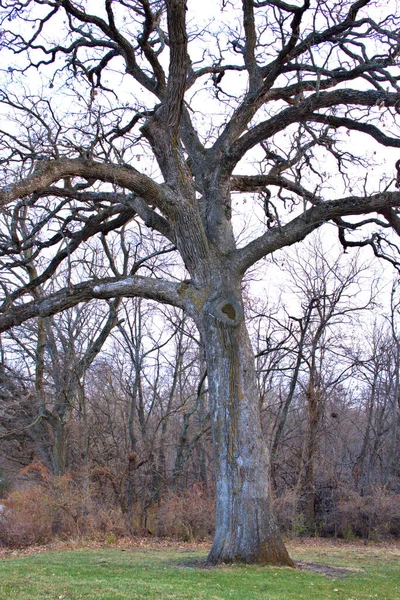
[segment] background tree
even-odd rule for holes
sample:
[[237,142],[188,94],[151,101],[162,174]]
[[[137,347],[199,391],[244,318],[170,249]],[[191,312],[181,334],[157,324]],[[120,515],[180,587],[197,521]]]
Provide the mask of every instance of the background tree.
[[[326,452],[321,452],[322,439],[329,438],[330,419],[326,417],[336,393],[347,395],[346,388],[354,385],[359,360],[354,353],[362,315],[376,308],[377,287],[370,264],[362,264],[358,253],[348,257],[336,249],[325,247],[317,231],[304,246],[285,253],[279,260],[282,265],[282,287],[278,309],[253,311],[257,320],[257,335],[256,342],[259,379],[263,381],[261,398],[265,401],[271,437],[271,471],[275,490],[278,495],[290,484],[296,492],[298,517],[304,532],[315,534],[317,527],[318,483],[323,485]],[[293,436],[286,438],[285,427],[294,403],[297,411],[296,421],[290,423]],[[289,446],[294,463],[284,459],[289,450],[280,446]],[[269,386],[264,385],[267,377],[271,380]]]
[[[277,0],[234,0],[216,5],[207,27],[196,26],[196,3],[179,0],[107,0],[100,4],[62,0],[0,1],[4,60],[10,65],[3,78],[1,97],[5,122],[0,143],[4,185],[0,192],[0,202],[11,225],[1,233],[3,302],[0,326],[2,331],[35,317],[47,317],[87,300],[138,296],[172,305],[185,311],[195,322],[205,349],[215,456],[216,490],[216,532],[209,562],[232,561],[291,564],[270,511],[267,452],[262,433],[253,353],[244,319],[242,284],[244,275],[259,260],[277,250],[300,241],[325,223],[336,224],[344,249],[363,244],[397,264],[397,247],[385,230],[400,232],[397,210],[400,200],[394,166],[371,181],[367,177],[378,157],[364,150],[366,138],[376,147],[400,147],[396,120],[400,98],[398,83],[399,13],[385,3],[368,0],[291,4]],[[142,223],[154,232],[154,238],[180,256],[167,265],[156,257],[148,270],[139,247],[135,269],[118,275],[112,270],[83,280],[80,262],[73,259],[77,249],[95,258],[89,239],[123,227],[140,228]],[[242,222],[239,205],[233,206],[233,192],[256,193],[253,206],[266,225],[238,244],[234,215]],[[68,266],[67,284],[53,292],[41,288],[64,264]],[[30,261],[39,271],[28,279],[20,274]],[[35,70],[39,86],[28,75]],[[362,133],[363,147],[356,151]]]
[[[304,312],[300,322],[303,326],[300,330],[305,332],[305,340],[303,345],[299,344],[303,365],[300,383],[306,402],[306,422],[297,483],[300,494],[300,508],[303,515],[305,528],[310,534],[316,531],[316,459],[324,414],[328,405],[328,399],[333,396],[336,388],[343,387],[355,371],[349,348],[353,343],[356,321],[362,312],[374,310],[374,296],[376,292],[374,282],[370,281],[370,289],[365,289],[365,278],[368,271],[368,265],[361,265],[356,254],[346,265],[342,256],[329,256],[329,252],[324,251],[320,240],[314,240],[313,251],[304,256],[292,255],[288,268],[289,274],[288,283],[293,293],[299,296],[301,307]],[[359,292],[364,288],[364,293]]]
[[[33,457],[39,460],[54,474],[62,475],[70,465],[68,459],[70,447],[68,443],[69,425],[73,409],[79,405],[79,410],[85,415],[84,394],[84,381],[87,371],[101,350],[116,322],[119,299],[110,303],[108,315],[101,310],[95,311],[93,305],[89,316],[87,306],[76,307],[65,312],[61,317],[48,317],[38,320],[38,327],[33,329],[27,324],[14,330],[11,339],[5,339],[11,364],[20,371],[18,378],[24,380],[26,389],[24,403],[18,396],[3,404],[8,413],[6,432],[2,435],[13,438],[17,447],[21,462],[28,464]],[[30,439],[28,443],[21,443],[27,433]],[[84,442],[81,452],[86,453]],[[8,381],[7,389],[13,390]],[[84,439],[88,435],[84,432]]]

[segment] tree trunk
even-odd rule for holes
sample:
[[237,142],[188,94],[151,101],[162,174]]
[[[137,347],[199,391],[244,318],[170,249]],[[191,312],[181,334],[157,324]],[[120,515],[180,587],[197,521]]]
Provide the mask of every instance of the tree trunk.
[[[197,445],[198,450],[199,470],[199,479],[203,486],[205,490],[208,490],[208,481],[207,462],[207,458],[205,444],[203,435],[201,435],[198,440]],[[199,410],[198,417],[199,418],[198,427],[200,428],[204,427],[204,424],[206,420],[204,402],[206,402],[202,393],[200,396]]]
[[66,428],[65,423],[59,418],[52,420],[53,434],[53,442],[52,465],[52,471],[54,475],[61,476],[65,474],[66,470],[66,461],[67,447]]
[[318,436],[322,415],[323,403],[322,390],[315,382],[314,366],[310,377],[306,393],[307,401],[307,424],[301,461],[297,487],[300,493],[299,511],[303,513],[306,530],[310,534],[315,534],[316,521],[315,504],[316,499],[315,490],[315,464],[318,445]]
[[204,312],[201,327],[206,356],[211,408],[211,416],[214,446],[216,477],[216,529],[214,541],[207,561],[211,564],[226,562],[240,562],[294,566],[280,537],[277,526],[271,512],[268,478],[269,459],[266,441],[263,436],[257,390],[254,357],[240,304],[227,294],[227,300],[214,301]]

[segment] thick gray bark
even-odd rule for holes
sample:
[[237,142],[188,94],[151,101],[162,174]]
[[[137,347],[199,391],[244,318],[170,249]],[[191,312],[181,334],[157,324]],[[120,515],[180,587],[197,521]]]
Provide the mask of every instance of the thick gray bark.
[[226,562],[243,562],[294,566],[281,539],[271,511],[270,489],[268,480],[269,459],[266,441],[262,431],[253,352],[243,317],[240,300],[235,299],[231,292],[205,305],[201,321],[201,329],[205,350],[208,375],[215,460],[216,492],[216,530],[213,545],[207,561],[211,564]]

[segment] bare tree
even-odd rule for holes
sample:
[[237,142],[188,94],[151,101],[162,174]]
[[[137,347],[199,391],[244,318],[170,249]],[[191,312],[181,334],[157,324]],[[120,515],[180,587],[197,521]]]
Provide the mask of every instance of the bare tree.
[[290,288],[299,298],[304,314],[301,319],[300,342],[297,351],[301,352],[302,376],[301,386],[306,400],[306,425],[297,484],[301,496],[300,507],[303,513],[306,528],[310,532],[315,532],[316,519],[315,506],[316,460],[323,418],[328,399],[337,387],[344,385],[355,369],[349,348],[353,341],[352,334],[357,317],[364,311],[373,309],[376,292],[376,287],[373,281],[369,281],[369,289],[365,287],[365,279],[368,273],[369,264],[361,264],[356,254],[351,261],[344,261],[342,256],[330,256],[324,249],[320,239],[316,238],[308,255],[300,256],[292,256],[288,266]]
[[399,422],[398,389],[399,369],[398,354],[397,321],[398,315],[397,282],[392,287],[390,313],[385,321],[376,320],[373,324],[372,330],[357,354],[358,368],[358,376],[363,385],[363,413],[358,423],[359,433],[359,441],[356,454],[353,461],[352,474],[355,486],[362,494],[370,492],[375,486],[384,486],[390,489],[396,486],[398,475],[395,458],[398,454],[398,432]]
[[17,440],[21,450],[20,455],[21,464],[25,463],[27,454],[41,460],[51,472],[57,475],[63,475],[67,467],[68,439],[68,429],[73,409],[79,404],[82,411],[86,410],[81,401],[85,375],[93,362],[101,351],[112,329],[116,324],[119,299],[110,302],[107,314],[92,305],[89,315],[89,307],[84,305],[70,309],[58,317],[39,318],[37,327],[28,327],[33,323],[14,329],[12,337],[4,341],[9,348],[10,366],[19,371],[19,378],[23,378],[26,391],[16,395],[12,392],[16,382],[9,379],[3,384],[10,397],[9,401],[4,401],[4,408],[9,418],[0,418],[2,432],[0,438]]
[[[0,192],[0,202],[12,225],[1,236],[4,299],[0,324],[2,331],[37,316],[45,317],[91,299],[141,296],[181,308],[195,321],[205,348],[215,455],[217,500],[215,536],[209,562],[232,561],[291,564],[270,511],[267,452],[262,433],[253,352],[245,324],[241,290],[244,274],[261,258],[301,240],[324,223],[336,224],[342,246],[365,245],[397,264],[397,247],[386,231],[391,228],[400,233],[398,177],[394,167],[369,184],[367,154],[355,153],[360,133],[376,147],[400,147],[396,119],[399,110],[398,57],[400,45],[398,8],[370,0],[292,4],[278,0],[222,0],[207,27],[196,27],[196,2],[181,0],[105,0],[92,11],[92,2],[67,0],[0,1],[3,51],[10,66],[4,75],[1,96],[5,119],[0,142],[4,184]],[[123,227],[140,227],[142,222],[177,255],[175,272],[154,260],[149,267],[139,249],[135,269],[120,275],[105,271],[101,277],[84,279],[75,252],[86,248],[89,238]],[[266,228],[239,246],[235,238],[232,216],[232,192],[255,193],[254,206]],[[68,285],[31,299],[32,290],[37,290],[65,264],[68,268]],[[31,280],[18,276],[29,260],[41,267]],[[41,84],[36,89],[27,76],[34,69]]]
[[197,483],[201,478],[194,466],[193,452],[209,425],[209,416],[204,407],[204,367],[199,358],[199,345],[193,322],[187,323],[187,318],[181,310],[151,303],[139,298],[122,302],[120,319],[103,354],[88,374],[86,403],[88,411],[91,480],[104,485],[127,517],[139,518],[143,528],[149,528],[156,504],[175,487],[179,479],[189,484]]
[[346,383],[352,380],[357,362],[353,354],[354,336],[362,313],[374,309],[377,291],[370,264],[361,262],[358,254],[349,257],[324,245],[317,231],[299,252],[299,247],[280,258],[285,273],[279,311],[272,314],[266,310],[257,314],[259,329],[265,331],[263,336],[258,335],[257,348],[264,339],[264,349],[257,352],[258,362],[263,361],[262,378],[269,377],[274,380],[278,390],[266,406],[272,426],[271,471],[274,485],[281,493],[284,486],[278,484],[278,480],[288,475],[288,465],[282,463],[281,443],[289,444],[283,435],[292,405],[295,401],[299,420],[296,427],[297,439],[290,437],[291,446],[299,449],[296,465],[291,472],[294,487],[299,498],[298,512],[303,516],[305,528],[312,534],[316,529],[316,503],[317,457],[321,457],[320,440],[327,435],[324,425],[326,409],[337,388],[343,390]]

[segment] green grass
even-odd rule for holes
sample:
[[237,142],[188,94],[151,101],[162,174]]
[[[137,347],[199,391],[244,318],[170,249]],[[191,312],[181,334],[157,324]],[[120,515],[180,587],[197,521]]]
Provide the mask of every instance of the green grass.
[[400,551],[392,548],[348,547],[322,545],[318,547],[297,544],[290,550],[294,560],[317,562],[336,567],[344,566],[355,569],[341,576],[329,577],[305,571],[251,566],[227,566],[210,569],[201,568],[199,562],[205,559],[205,552],[167,550],[108,549],[88,549],[49,551],[28,555],[14,556],[0,561],[0,600],[70,600],[87,599],[104,600],[165,599],[244,600],[248,599],[279,600],[367,600],[400,600]]

